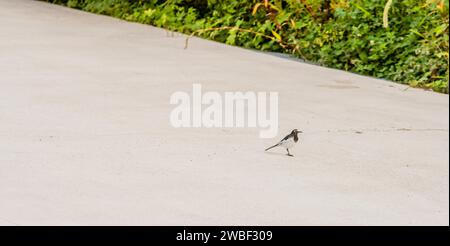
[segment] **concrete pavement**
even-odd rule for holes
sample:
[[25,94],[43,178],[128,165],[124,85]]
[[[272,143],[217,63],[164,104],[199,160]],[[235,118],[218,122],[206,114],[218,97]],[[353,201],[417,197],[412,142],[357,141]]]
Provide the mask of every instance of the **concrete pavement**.
[[[179,34],[172,37],[161,29],[35,1],[19,0],[14,1],[0,0],[0,225],[449,225],[449,101],[448,96],[349,73],[306,64],[262,53],[195,38],[191,40],[188,50],[184,50],[184,37]],[[258,139],[258,129],[174,128],[169,124],[170,96],[175,91],[192,91],[192,83],[200,83],[207,91],[279,91],[279,136],[274,139]],[[294,127],[304,131],[299,144],[292,152],[296,157],[288,158],[280,148],[266,154],[263,150],[280,139]]]

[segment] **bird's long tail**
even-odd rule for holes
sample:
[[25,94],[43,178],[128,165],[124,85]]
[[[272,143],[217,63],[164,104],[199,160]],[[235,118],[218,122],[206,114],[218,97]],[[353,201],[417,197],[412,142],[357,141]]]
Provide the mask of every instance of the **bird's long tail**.
[[264,150],[267,151],[275,147],[279,146],[279,143],[278,143]]

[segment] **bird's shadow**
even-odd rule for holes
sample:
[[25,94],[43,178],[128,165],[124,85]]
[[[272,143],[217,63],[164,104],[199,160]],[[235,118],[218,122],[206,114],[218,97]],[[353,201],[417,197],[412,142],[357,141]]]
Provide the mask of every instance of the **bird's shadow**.
[[265,151],[265,154],[274,155],[281,156],[294,157],[292,156],[288,156],[287,153],[272,152],[269,152]]

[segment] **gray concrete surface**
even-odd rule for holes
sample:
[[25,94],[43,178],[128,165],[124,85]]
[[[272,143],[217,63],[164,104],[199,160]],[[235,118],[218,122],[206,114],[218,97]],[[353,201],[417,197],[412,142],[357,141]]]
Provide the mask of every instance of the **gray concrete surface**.
[[[17,0],[0,0],[0,225],[449,225],[449,105],[448,96],[330,69],[324,68],[200,39],[191,39],[189,48],[184,51],[184,36],[169,37],[164,30],[35,1]],[[257,129],[214,129],[197,128],[175,129],[169,124],[170,96],[175,91],[190,91],[193,83],[200,83],[208,91],[278,91],[280,95],[279,137],[272,139],[259,139]],[[280,148],[268,154],[262,150],[284,136],[293,128],[302,129],[301,142],[293,151],[295,158],[288,158]]]

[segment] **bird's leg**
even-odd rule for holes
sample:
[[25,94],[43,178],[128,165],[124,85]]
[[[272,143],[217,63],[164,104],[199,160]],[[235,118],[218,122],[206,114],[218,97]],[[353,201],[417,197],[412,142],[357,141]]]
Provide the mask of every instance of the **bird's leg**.
[[291,155],[290,153],[288,147],[287,150],[288,154],[286,155],[293,157],[292,153]]

